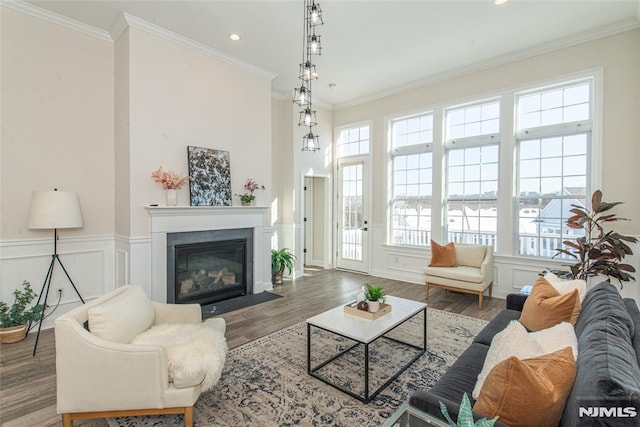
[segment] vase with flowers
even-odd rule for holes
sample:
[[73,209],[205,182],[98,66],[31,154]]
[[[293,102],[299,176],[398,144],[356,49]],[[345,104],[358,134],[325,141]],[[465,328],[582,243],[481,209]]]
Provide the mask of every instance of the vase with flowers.
[[247,192],[235,195],[240,198],[242,206],[248,206],[252,205],[256,197],[254,194],[255,191],[260,190],[265,190],[266,187],[257,183],[256,181],[251,178],[248,178],[244,185],[244,189],[248,191]]
[[161,183],[166,192],[166,200],[167,206],[177,206],[177,190],[179,189],[191,179],[189,176],[182,176],[170,170],[168,171],[164,171],[161,165],[157,170],[153,171],[151,177],[157,182]]

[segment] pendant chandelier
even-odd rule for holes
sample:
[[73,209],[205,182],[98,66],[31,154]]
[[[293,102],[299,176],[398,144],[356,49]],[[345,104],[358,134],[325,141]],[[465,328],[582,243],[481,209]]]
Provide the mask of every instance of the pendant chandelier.
[[318,78],[316,67],[311,61],[312,55],[321,55],[322,50],[321,41],[321,36],[315,33],[319,26],[323,25],[322,12],[320,5],[313,0],[304,0],[304,23],[302,53],[302,60],[299,66],[299,72],[298,77],[301,85],[294,90],[294,102],[301,107],[298,125],[308,127],[308,132],[303,137],[303,142],[302,151],[316,151],[320,149],[319,142],[319,137],[314,133],[314,129],[317,124],[316,117],[316,112],[313,108],[311,94],[312,81]]

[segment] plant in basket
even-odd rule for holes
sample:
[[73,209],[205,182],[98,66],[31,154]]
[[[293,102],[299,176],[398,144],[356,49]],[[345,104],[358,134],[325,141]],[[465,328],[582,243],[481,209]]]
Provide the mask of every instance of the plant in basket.
[[11,343],[20,341],[26,336],[28,325],[33,322],[39,320],[45,307],[41,303],[28,308],[27,307],[37,296],[30,286],[29,282],[23,280],[22,289],[17,289],[13,291],[14,299],[14,303],[10,306],[4,302],[0,302],[0,342],[5,343]]

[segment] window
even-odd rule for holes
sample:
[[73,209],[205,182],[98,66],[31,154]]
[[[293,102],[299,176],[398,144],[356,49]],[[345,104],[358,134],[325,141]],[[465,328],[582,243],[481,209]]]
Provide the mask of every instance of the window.
[[429,246],[430,239],[472,244],[491,244],[500,255],[548,258],[556,255],[564,240],[573,240],[584,233],[565,226],[573,205],[585,206],[601,174],[600,143],[596,110],[600,103],[600,72],[590,75],[507,91],[493,98],[478,99],[468,103],[434,108],[427,113],[394,118],[388,121],[388,245]]
[[338,157],[344,157],[348,156],[368,154],[370,149],[369,130],[369,126],[363,126],[361,127],[357,127],[340,130],[338,134],[337,149],[338,147]]
[[448,241],[460,243],[496,245],[498,204],[499,138],[499,101],[490,101],[467,106],[446,110],[446,132],[447,136],[446,147],[446,216],[445,221]]
[[517,113],[516,135],[517,141],[517,193],[518,255],[548,257],[554,256],[566,238],[584,235],[584,231],[571,229],[566,226],[567,217],[574,215],[570,212],[572,205],[585,206],[586,196],[590,191],[588,183],[589,173],[592,118],[591,109],[592,85],[591,80],[571,83],[516,95]]
[[423,114],[406,118],[397,119],[390,122],[391,144],[391,169],[390,226],[390,241],[396,245],[429,246],[431,236],[432,177],[433,159],[432,147],[433,137],[433,114]]

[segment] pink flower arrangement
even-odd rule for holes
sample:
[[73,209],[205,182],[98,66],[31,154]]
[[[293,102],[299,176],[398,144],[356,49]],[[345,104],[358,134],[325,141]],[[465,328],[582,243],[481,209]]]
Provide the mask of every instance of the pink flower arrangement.
[[181,176],[170,170],[168,171],[163,171],[163,167],[161,165],[158,169],[152,172],[151,177],[154,178],[155,182],[158,182],[162,184],[164,189],[178,189],[185,184],[191,179],[189,176]]

